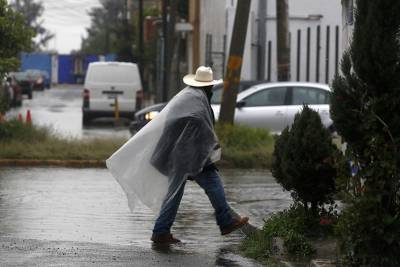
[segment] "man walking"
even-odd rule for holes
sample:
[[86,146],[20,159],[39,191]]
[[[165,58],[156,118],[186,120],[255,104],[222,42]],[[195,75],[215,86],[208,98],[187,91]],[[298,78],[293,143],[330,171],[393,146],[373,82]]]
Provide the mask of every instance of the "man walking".
[[[222,235],[226,235],[248,223],[248,217],[240,217],[236,219],[232,217],[231,210],[226,200],[222,182],[214,163],[220,158],[221,151],[214,129],[214,116],[210,104],[212,93],[212,86],[221,82],[214,80],[211,68],[200,66],[194,74],[186,75],[183,80],[187,87],[170,100],[168,104],[158,116],[149,123],[111,157],[107,161],[107,166],[127,194],[131,209],[135,206],[137,197],[142,202],[153,209],[158,214],[151,239],[155,243],[175,243],[181,241],[173,237],[170,231],[176,216],[183,194],[185,185],[187,180],[194,180],[206,193],[215,211],[216,219]],[[125,158],[130,156],[129,161]]]

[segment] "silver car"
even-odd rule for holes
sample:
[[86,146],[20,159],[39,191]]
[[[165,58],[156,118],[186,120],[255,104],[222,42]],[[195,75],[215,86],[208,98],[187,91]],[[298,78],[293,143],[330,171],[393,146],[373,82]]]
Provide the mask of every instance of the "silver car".
[[[331,90],[327,84],[291,82],[281,82],[279,83],[265,83],[257,85],[239,93],[237,97],[237,104],[234,121],[235,123],[252,127],[269,129],[271,133],[278,134],[287,126],[293,123],[295,114],[301,111],[303,104],[307,104],[311,108],[318,112],[325,127],[332,129],[332,121],[329,114],[329,106]],[[219,118],[220,104],[211,104],[216,118]]]

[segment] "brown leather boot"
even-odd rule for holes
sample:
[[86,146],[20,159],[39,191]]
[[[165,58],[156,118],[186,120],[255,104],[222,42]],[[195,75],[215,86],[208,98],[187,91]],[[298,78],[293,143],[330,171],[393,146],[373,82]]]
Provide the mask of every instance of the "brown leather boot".
[[153,234],[151,238],[151,239],[154,243],[161,244],[169,244],[182,242],[178,239],[174,238],[172,234],[168,233],[166,234]]
[[247,217],[242,217],[238,219],[234,219],[232,223],[230,225],[222,227],[220,227],[221,235],[225,235],[229,234],[234,231],[242,227],[246,224],[248,223],[249,218]]

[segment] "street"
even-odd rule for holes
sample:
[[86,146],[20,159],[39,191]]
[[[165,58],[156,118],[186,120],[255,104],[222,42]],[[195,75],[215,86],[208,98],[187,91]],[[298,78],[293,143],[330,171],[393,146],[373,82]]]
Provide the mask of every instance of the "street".
[[[154,219],[153,215],[146,207],[141,207],[132,214],[129,210],[126,198],[118,183],[114,180],[106,169],[31,168],[1,168],[0,173],[0,255],[0,265],[31,266],[32,262],[42,266],[65,265],[76,265],[93,263],[96,265],[113,263],[120,266],[135,264],[139,266],[186,266],[191,258],[198,258],[197,262],[192,262],[192,266],[258,266],[255,262],[237,255],[234,248],[245,237],[238,231],[226,237],[222,237],[215,222],[212,208],[206,196],[197,184],[188,182],[173,230],[176,236],[182,239],[183,244],[173,246],[166,251],[152,246],[150,239]],[[222,172],[228,201],[235,210],[241,214],[249,216],[252,224],[261,227],[263,223],[262,219],[269,214],[285,208],[291,203],[289,194],[283,191],[267,171],[259,171],[226,170]],[[172,265],[160,264],[167,255]]]
[[[194,266],[257,266],[256,262],[239,256],[235,248],[245,236],[238,231],[227,237],[222,237],[215,222],[212,208],[206,196],[199,186],[191,182],[187,184],[185,192],[173,229],[174,233],[184,244],[172,246],[166,250],[152,246],[150,238],[155,216],[144,206],[140,207],[133,213],[129,210],[126,197],[120,186],[106,169],[38,168],[15,168],[7,167],[0,170],[0,265],[13,266],[24,266],[83,265],[90,264],[97,265],[178,266],[186,266],[190,264]],[[115,128],[112,120],[97,121],[88,129],[81,127],[81,88],[73,87],[66,87],[47,90],[43,92],[35,92],[32,100],[25,99],[22,107],[11,111],[7,116],[12,117],[30,110],[34,124],[52,126],[56,134],[62,137],[93,138],[98,137],[130,137],[127,128]],[[223,170],[222,175],[224,180],[227,199],[236,212],[250,217],[250,222],[257,227],[262,227],[264,218],[273,212],[281,210],[289,206],[291,202],[289,194],[283,191],[267,171]]]
[[56,134],[65,137],[89,138],[98,137],[127,137],[131,136],[127,127],[114,128],[113,119],[100,119],[94,122],[90,127],[84,128],[82,125],[82,114],[81,110],[82,104],[82,93],[83,87],[80,85],[74,85],[64,86],[60,86],[49,90],[33,92],[33,99],[30,100],[26,98],[23,99],[23,106],[20,108],[13,109],[7,114],[7,118],[18,117],[19,112],[25,120],[27,110],[30,110],[33,123],[37,125],[48,126],[52,128]]

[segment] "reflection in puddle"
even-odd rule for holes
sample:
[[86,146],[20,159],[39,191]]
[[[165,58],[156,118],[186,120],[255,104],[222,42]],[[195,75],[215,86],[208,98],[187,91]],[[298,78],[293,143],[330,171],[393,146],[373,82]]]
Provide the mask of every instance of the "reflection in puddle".
[[[205,255],[215,255],[216,266],[254,266],[255,263],[236,255],[231,248],[239,244],[244,235],[238,231],[226,237],[221,236],[214,217],[213,210],[205,194],[197,184],[189,182],[186,187],[184,196],[172,231],[175,236],[182,240],[183,244],[164,247],[153,247],[150,238],[155,217],[146,207],[141,207],[132,214],[129,210],[125,195],[117,183],[105,169],[30,168],[2,168],[0,172],[0,235],[24,239],[71,241],[125,245],[131,245],[152,249],[160,253],[201,253]],[[283,191],[267,171],[255,171],[227,170],[222,172],[227,198],[231,205],[238,213],[250,217],[250,222],[258,226],[262,226],[264,218],[272,212],[288,207],[291,201],[289,194]]]

